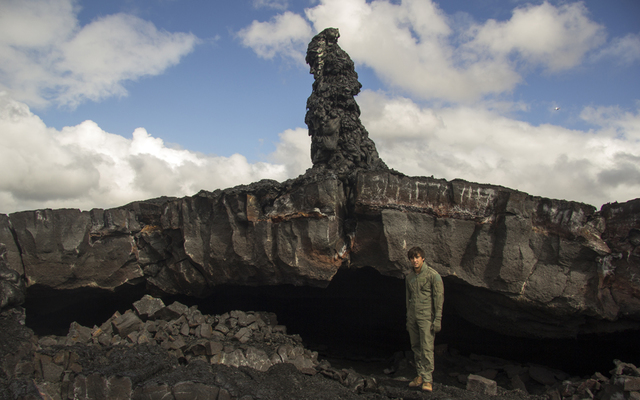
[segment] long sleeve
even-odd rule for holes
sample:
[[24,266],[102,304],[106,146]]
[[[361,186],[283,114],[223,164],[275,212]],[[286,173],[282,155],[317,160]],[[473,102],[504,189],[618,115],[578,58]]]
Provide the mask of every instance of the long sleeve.
[[433,309],[434,317],[434,321],[440,321],[442,317],[442,312],[444,300],[444,288],[443,284],[442,279],[439,274],[436,273],[432,282]]
[[409,309],[410,311],[409,301],[411,298],[411,289],[409,285],[409,281],[411,278],[411,274],[410,274],[405,277],[405,283],[404,285],[405,289],[405,294],[404,294],[406,306],[407,306],[407,318],[410,314]]
[[409,279],[410,275],[405,278],[405,291],[406,311],[406,315],[409,316],[410,304],[409,306],[410,294]]

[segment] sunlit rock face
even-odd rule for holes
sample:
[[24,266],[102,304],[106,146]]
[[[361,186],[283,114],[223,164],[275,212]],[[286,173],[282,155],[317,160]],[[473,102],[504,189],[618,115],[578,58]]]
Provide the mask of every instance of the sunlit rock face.
[[325,288],[340,268],[372,267],[386,277],[402,279],[407,269],[406,252],[415,245],[426,249],[426,260],[445,278],[447,309],[476,325],[510,336],[559,338],[591,333],[640,329],[640,199],[605,205],[599,212],[591,205],[537,197],[504,187],[453,180],[406,176],[386,167],[359,121],[359,111],[354,99],[360,88],[351,60],[337,45],[338,32],[329,28],[312,40],[307,56],[315,80],[306,118],[312,138],[313,168],[300,177],[282,183],[268,180],[212,192],[203,191],[191,197],[151,199],[112,209],[83,211],[69,209],[28,211],[0,216],[0,241],[6,245],[6,265],[25,277],[28,287],[27,296],[64,290],[111,291],[134,285],[154,294],[179,294],[205,299],[222,285],[269,286],[286,284]]

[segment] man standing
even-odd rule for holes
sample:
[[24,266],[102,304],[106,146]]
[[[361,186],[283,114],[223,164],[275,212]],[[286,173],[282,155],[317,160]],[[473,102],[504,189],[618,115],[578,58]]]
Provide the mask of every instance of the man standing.
[[442,309],[444,298],[444,290],[441,277],[435,270],[424,263],[425,253],[420,247],[413,247],[407,252],[412,268],[405,280],[406,289],[407,326],[418,375],[408,386],[413,387],[421,386],[423,391],[432,391],[432,374],[434,370],[434,344],[435,334],[441,330]]

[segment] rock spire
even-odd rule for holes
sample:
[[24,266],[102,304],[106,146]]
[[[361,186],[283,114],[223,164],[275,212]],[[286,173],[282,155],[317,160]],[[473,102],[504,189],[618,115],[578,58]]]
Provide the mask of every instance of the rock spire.
[[307,101],[307,111],[305,119],[312,140],[311,155],[314,170],[332,170],[342,175],[355,169],[374,170],[388,170],[386,164],[380,159],[374,143],[369,137],[367,131],[360,121],[360,110],[354,98],[359,92],[362,86],[355,71],[354,64],[347,53],[340,48],[337,42],[340,35],[338,29],[327,28],[314,37],[308,46],[306,60],[310,67],[310,73],[314,75],[313,91]]

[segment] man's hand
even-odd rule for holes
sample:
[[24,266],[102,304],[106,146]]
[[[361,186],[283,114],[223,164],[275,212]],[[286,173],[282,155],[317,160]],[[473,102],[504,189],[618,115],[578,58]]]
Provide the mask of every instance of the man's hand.
[[439,319],[435,320],[434,320],[431,327],[432,333],[437,333],[441,331],[441,320]]

